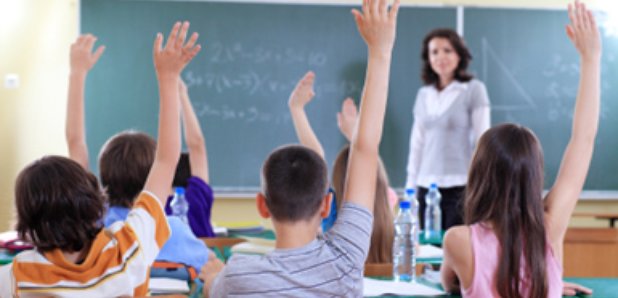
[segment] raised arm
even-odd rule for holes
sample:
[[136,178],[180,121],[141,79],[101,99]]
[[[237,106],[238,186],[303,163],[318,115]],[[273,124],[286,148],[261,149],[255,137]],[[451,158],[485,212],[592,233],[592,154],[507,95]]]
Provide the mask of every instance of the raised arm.
[[580,58],[580,76],[579,89],[576,100],[571,137],[563,156],[561,166],[556,180],[545,201],[546,211],[546,219],[550,241],[561,258],[562,254],[562,242],[571,216],[581,192],[587,175],[593,152],[599,121],[601,44],[599,31],[592,13],[581,2],[577,1],[573,5],[569,5],[569,17],[571,22],[567,27],[567,35],[579,52]]
[[358,117],[358,109],[352,98],[348,97],[343,101],[341,111],[337,113],[337,122],[340,132],[344,135],[348,142],[352,140],[353,131],[357,121]]
[[491,113],[490,108],[489,99],[486,88],[484,84],[480,84],[473,93],[475,104],[471,113],[472,131],[472,136],[473,144],[475,147],[482,134],[490,128],[491,117]]
[[205,139],[201,129],[199,121],[195,113],[190,100],[187,87],[183,80],[179,79],[179,94],[181,101],[182,115],[185,141],[187,145],[189,153],[189,159],[191,171],[191,175],[200,178],[208,184],[209,180],[207,149]]
[[295,130],[301,144],[313,150],[324,158],[324,151],[322,146],[314,132],[308,119],[304,109],[305,105],[308,104],[315,95],[313,88],[315,78],[315,74],[311,71],[308,71],[299,81],[289,97],[288,104],[292,118]]
[[190,39],[185,43],[189,25],[188,21],[182,24],[178,22],[173,27],[165,47],[162,49],[163,39],[162,33],[158,33],[155,40],[153,52],[156,74],[159,86],[160,104],[157,147],[154,161],[145,184],[145,189],[153,194],[165,205],[180,154],[181,147],[180,136],[180,102],[178,89],[179,77],[182,70],[201,49],[200,45],[195,45],[199,34],[193,33]]
[[97,39],[96,37],[90,34],[79,36],[75,42],[71,45],[70,54],[70,69],[66,117],[65,130],[65,136],[69,154],[69,158],[77,162],[88,170],[88,153],[85,135],[84,112],[84,94],[86,77],[91,68],[95,65],[106,48],[103,46],[99,46],[96,51],[92,53],[93,46]]
[[386,0],[364,0],[361,13],[357,9],[352,10],[358,29],[368,48],[368,58],[365,82],[359,113],[359,119],[353,134],[350,151],[349,163],[347,174],[344,200],[360,205],[372,212],[375,198],[376,178],[378,167],[379,146],[382,136],[383,124],[386,107],[392,51],[395,42],[397,14],[399,7],[399,0],[396,0],[389,11]]

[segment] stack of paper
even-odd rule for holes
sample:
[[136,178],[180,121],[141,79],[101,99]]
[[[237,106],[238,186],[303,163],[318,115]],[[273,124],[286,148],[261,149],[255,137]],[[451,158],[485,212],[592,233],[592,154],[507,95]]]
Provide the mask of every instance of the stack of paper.
[[232,246],[231,251],[234,253],[257,254],[265,254],[274,250],[275,246],[275,240],[270,240],[261,238],[251,237],[241,237],[247,241]]
[[217,222],[215,226],[227,228],[227,231],[231,233],[237,232],[238,233],[258,233],[263,231],[264,229],[263,225],[257,221],[235,221],[231,222]]
[[431,245],[420,245],[419,248],[419,252],[417,256],[417,258],[442,258],[443,256],[443,251],[441,248]]
[[445,294],[445,292],[418,283],[389,281],[372,279],[370,278],[364,278],[364,283],[363,296],[380,296],[384,295],[415,296],[436,296]]
[[149,286],[149,290],[151,294],[186,294],[190,293],[190,289],[187,281],[177,279],[167,278],[150,278]]

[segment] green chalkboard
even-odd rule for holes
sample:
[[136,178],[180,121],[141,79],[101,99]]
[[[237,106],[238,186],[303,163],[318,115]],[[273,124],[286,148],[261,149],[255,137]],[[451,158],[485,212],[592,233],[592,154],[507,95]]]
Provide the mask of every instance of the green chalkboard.
[[[204,49],[183,73],[207,140],[212,183],[218,191],[254,191],[259,185],[259,171],[262,161],[274,147],[297,141],[287,107],[287,98],[297,80],[308,70],[316,71],[316,98],[308,107],[308,115],[326,151],[326,157],[330,164],[345,141],[337,130],[335,114],[344,98],[350,96],[358,100],[364,79],[366,48],[356,30],[350,11],[353,6],[214,2],[83,0],[81,4],[81,31],[94,33],[108,49],[88,79],[86,111],[91,164],[95,170],[97,152],[106,139],[118,131],[131,128],[156,135],[158,96],[151,55],[152,42],[157,31],[167,32],[175,20],[190,20],[193,30],[199,31]],[[473,54],[472,72],[487,85],[492,105],[492,123],[517,122],[532,128],[541,140],[545,153],[546,187],[553,183],[570,132],[573,105],[578,83],[578,56],[563,32],[568,20],[564,10],[497,9],[465,8],[463,14],[464,36]],[[398,188],[404,185],[415,94],[420,86],[420,43],[425,33],[436,27],[456,28],[457,20],[456,8],[401,7],[397,40],[394,52],[387,114],[381,153],[393,186]],[[611,173],[618,168],[618,118],[610,116],[618,109],[618,88],[612,79],[618,76],[618,38],[603,30],[604,45],[601,124],[594,158],[586,186],[587,190],[618,190],[618,178]]]
[[[577,53],[565,34],[565,25],[569,23],[565,10],[482,9],[478,8],[465,9],[465,26],[464,35],[468,45],[475,56],[472,66],[480,79],[486,83],[492,104],[492,123],[516,122],[531,128],[538,136],[544,149],[546,180],[546,187],[550,187],[554,182],[562,156],[570,135],[574,104],[579,80],[579,61]],[[615,173],[618,168],[618,118],[611,115],[618,110],[618,86],[615,79],[618,75],[618,36],[611,36],[604,26],[605,15],[597,15],[598,22],[602,27],[604,49],[602,65],[602,98],[600,127],[593,160],[585,188],[592,191],[609,190],[618,191],[618,177]]]
[[[366,46],[358,34],[350,10],[352,6],[322,5],[260,4],[208,2],[81,0],[81,31],[94,33],[108,49],[88,78],[86,96],[87,130],[92,168],[96,170],[97,152],[107,138],[119,131],[132,128],[156,135],[158,103],[157,85],[152,64],[151,49],[156,32],[161,31],[166,34],[175,20],[190,20],[192,29],[199,32],[203,50],[184,72],[183,77],[189,86],[189,91],[207,140],[212,184],[219,191],[254,191],[259,185],[259,171],[262,162],[271,150],[280,145],[297,142],[287,107],[287,98],[297,80],[308,70],[316,71],[316,98],[308,107],[308,115],[326,151],[326,157],[330,164],[345,141],[336,128],[336,115],[344,98],[351,95],[358,101],[364,77],[366,57]],[[404,183],[412,116],[411,112],[416,91],[420,86],[420,43],[425,33],[435,27],[455,27],[457,14],[454,8],[403,7],[400,11],[397,41],[394,56],[389,103],[381,152],[393,185],[400,188]]]

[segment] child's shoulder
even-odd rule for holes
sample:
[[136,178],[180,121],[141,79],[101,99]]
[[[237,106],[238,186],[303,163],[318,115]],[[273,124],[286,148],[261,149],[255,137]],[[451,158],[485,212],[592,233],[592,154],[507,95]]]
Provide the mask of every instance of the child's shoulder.
[[444,254],[451,257],[451,261],[455,263],[455,265],[460,264],[467,264],[472,258],[473,253],[471,243],[471,226],[461,225],[463,226],[456,226],[451,228],[445,233],[443,241]]
[[464,225],[460,226],[455,226],[448,229],[444,236],[443,242],[445,246],[449,245],[456,245],[462,242],[470,242],[470,234],[471,230],[470,226]]

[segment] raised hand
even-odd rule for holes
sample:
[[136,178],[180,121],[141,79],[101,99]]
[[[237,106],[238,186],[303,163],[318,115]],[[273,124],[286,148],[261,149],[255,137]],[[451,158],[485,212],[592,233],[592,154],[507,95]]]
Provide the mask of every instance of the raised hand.
[[313,150],[322,157],[324,157],[324,152],[323,148],[311,126],[305,111],[304,106],[314,97],[315,93],[313,89],[315,75],[312,71],[308,71],[299,81],[289,97],[288,104],[297,136],[301,144]]
[[601,41],[599,31],[594,17],[591,11],[586,8],[585,4],[578,1],[573,2],[575,3],[568,5],[568,14],[571,23],[566,26],[567,35],[578,51],[582,58],[600,59],[601,53]]
[[181,24],[180,22],[175,23],[171,31],[165,47],[162,47],[163,41],[163,35],[158,33],[154,43],[153,53],[155,68],[158,76],[167,75],[174,76],[178,76],[184,68],[197,54],[201,50],[201,46],[197,43],[198,35],[195,31],[187,42],[186,39],[189,27],[189,22],[186,21]]
[[289,98],[288,104],[290,108],[302,108],[316,95],[313,88],[315,79],[315,75],[312,71],[308,71],[299,81],[292,92]]
[[351,140],[358,116],[358,110],[352,98],[347,97],[343,102],[341,112],[337,112],[337,122],[340,132],[345,136],[348,141],[352,141]]
[[355,9],[352,10],[359,32],[367,44],[370,51],[377,51],[381,53],[390,55],[395,41],[397,16],[399,8],[400,0],[395,0],[390,10],[388,9],[387,0],[363,0],[362,13]]
[[79,36],[75,42],[71,45],[70,52],[70,62],[71,72],[74,74],[86,74],[96,63],[105,50],[105,46],[99,46],[93,54],[92,50],[94,45],[97,39],[93,34],[89,34]]
[[181,97],[183,96],[187,96],[188,94],[188,89],[186,85],[186,84],[182,78],[178,80],[178,90]]

